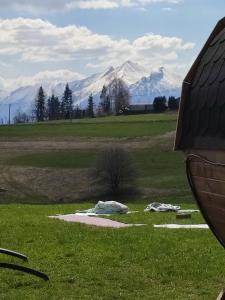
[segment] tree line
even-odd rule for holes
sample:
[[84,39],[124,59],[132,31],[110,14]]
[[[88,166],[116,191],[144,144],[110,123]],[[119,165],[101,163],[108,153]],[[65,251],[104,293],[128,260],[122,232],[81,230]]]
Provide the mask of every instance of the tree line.
[[[96,105],[95,100],[92,94],[89,95],[86,106],[81,109],[78,105],[74,107],[74,100],[72,91],[67,82],[61,99],[53,93],[50,97],[47,97],[42,85],[38,90],[38,92],[35,98],[34,104],[33,117],[25,113],[18,112],[14,118],[14,123],[26,123],[31,121],[35,121],[41,122],[47,120],[73,119],[86,117],[93,118],[97,116],[115,115],[124,114],[129,114],[129,109],[131,97],[128,88],[123,80],[119,78],[114,78],[108,85],[104,85],[99,95],[100,101],[98,105]],[[180,98],[176,98],[172,96],[167,99],[164,95],[159,97],[155,97],[152,107],[152,111],[158,113],[166,111],[169,107],[170,110],[178,110]]]
[[42,86],[41,85],[39,89],[36,97],[35,100],[34,114],[37,121],[40,122],[46,120],[68,119],[72,119],[74,110],[73,107],[73,100],[72,91],[69,87],[69,84],[67,83],[61,100],[56,96],[53,94],[47,99],[46,100],[46,95],[44,90]]
[[99,115],[119,114],[126,110],[130,103],[130,96],[129,91],[127,87],[122,79],[114,78],[108,86],[104,85],[100,94],[100,104],[96,107],[92,94],[90,94],[87,103],[87,107],[84,109],[80,109],[77,105],[74,109],[73,100],[73,95],[72,91],[67,83],[61,100],[53,94],[46,100],[46,95],[42,86],[39,89],[37,95],[35,99],[35,103],[34,114],[37,121],[40,122],[46,120],[70,119],[75,118],[101,116]]
[[153,103],[153,111],[157,113],[164,112],[168,109],[173,110],[178,110],[180,101],[180,98],[175,98],[174,96],[170,96],[168,99],[164,96],[158,96],[160,97],[155,97]]

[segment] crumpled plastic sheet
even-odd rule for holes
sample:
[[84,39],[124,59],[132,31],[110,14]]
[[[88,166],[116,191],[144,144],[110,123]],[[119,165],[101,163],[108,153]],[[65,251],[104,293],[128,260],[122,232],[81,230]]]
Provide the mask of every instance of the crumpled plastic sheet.
[[77,211],[76,213],[80,215],[80,214],[89,215],[104,215],[121,214],[127,214],[129,210],[129,208],[125,205],[121,203],[114,201],[108,201],[102,202],[104,201],[100,201],[94,206],[96,207],[87,210],[81,211]]
[[176,212],[180,210],[181,209],[180,206],[176,206],[171,204],[167,204],[155,202],[154,202],[150,204],[149,204],[144,211],[147,212],[151,211],[154,212]]

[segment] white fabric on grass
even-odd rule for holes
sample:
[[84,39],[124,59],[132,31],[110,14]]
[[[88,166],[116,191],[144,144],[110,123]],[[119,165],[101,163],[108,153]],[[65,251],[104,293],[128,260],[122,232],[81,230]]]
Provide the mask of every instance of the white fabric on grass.
[[160,225],[153,225],[155,229],[156,228],[161,228],[178,229],[209,229],[209,226],[206,224],[162,224]]
[[200,210],[189,209],[185,209],[183,210],[179,210],[179,213],[189,213],[200,212]]
[[147,212],[151,211],[154,212],[176,212],[180,210],[180,206],[176,206],[171,204],[167,204],[155,202],[154,202],[150,204],[149,204],[144,211]]

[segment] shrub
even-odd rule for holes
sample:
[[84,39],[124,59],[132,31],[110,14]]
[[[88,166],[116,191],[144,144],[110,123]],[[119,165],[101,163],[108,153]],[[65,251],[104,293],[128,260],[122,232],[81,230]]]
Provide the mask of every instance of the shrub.
[[110,146],[105,149],[99,153],[97,159],[94,173],[98,182],[100,183],[102,188],[107,190],[111,195],[117,195],[123,192],[133,188],[132,184],[134,183],[135,177],[135,171],[129,154],[126,150],[121,147],[117,146]]

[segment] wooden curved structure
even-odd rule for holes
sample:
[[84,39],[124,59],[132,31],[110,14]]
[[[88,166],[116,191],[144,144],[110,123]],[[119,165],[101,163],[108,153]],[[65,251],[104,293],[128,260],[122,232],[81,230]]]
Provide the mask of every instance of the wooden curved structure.
[[183,150],[187,157],[186,166],[188,179],[193,193],[204,217],[213,232],[221,244],[225,247],[225,18],[223,18],[217,24],[187,75],[183,82],[181,100],[175,145],[175,150]]

